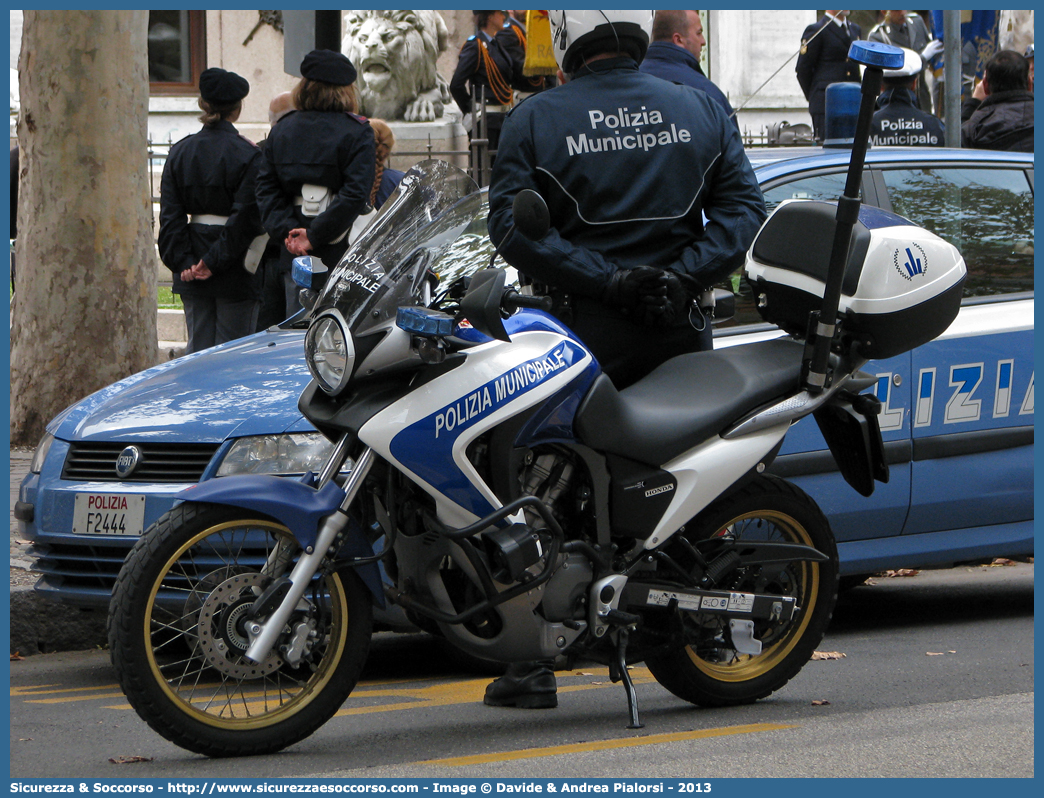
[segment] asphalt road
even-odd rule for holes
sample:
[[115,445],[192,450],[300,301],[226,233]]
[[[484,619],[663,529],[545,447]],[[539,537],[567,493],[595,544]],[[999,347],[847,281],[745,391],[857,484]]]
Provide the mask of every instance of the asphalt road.
[[[912,578],[882,579],[843,595],[821,649],[844,657],[810,662],[787,687],[755,705],[719,710],[691,708],[658,686],[641,665],[633,670],[645,729],[629,732],[624,694],[597,665],[559,674],[560,707],[552,711],[484,708],[480,698],[489,676],[464,669],[429,637],[380,635],[362,682],[335,718],[312,737],[277,755],[239,760],[207,760],[180,750],[151,731],[130,709],[117,686],[105,652],[41,655],[11,663],[11,777],[212,778],[333,776],[354,778],[581,777],[641,777],[713,779],[756,777],[1033,777],[1033,564],[926,572]],[[145,760],[114,765],[119,758]]]

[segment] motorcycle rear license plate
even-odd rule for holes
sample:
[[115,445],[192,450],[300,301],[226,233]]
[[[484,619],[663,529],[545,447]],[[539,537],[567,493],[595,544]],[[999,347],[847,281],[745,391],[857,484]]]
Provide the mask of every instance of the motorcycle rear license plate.
[[144,521],[145,497],[140,495],[87,493],[76,493],[74,501],[72,533],[108,536],[139,536],[143,533]]

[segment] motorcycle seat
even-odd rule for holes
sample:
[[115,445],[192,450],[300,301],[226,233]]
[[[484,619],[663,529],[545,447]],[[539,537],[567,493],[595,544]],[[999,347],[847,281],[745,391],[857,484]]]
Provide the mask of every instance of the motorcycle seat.
[[618,455],[659,467],[721,431],[751,411],[799,388],[803,343],[790,339],[777,339],[768,341],[678,356],[662,364],[645,377],[622,391],[618,391],[606,375],[599,376],[576,412],[575,429],[580,441],[594,450]]

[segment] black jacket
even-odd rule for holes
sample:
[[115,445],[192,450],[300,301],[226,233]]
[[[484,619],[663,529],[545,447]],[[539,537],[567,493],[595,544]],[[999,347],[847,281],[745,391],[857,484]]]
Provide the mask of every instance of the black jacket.
[[962,142],[965,147],[973,148],[1028,152],[1033,152],[1034,114],[1034,94],[1020,90],[990,94],[962,127]]
[[742,265],[745,252],[765,216],[764,201],[738,133],[719,105],[703,92],[641,73],[633,59],[617,58],[594,62],[565,84],[527,99],[508,114],[491,178],[489,228],[492,241],[503,242],[512,225],[511,205],[519,190],[536,189],[548,203],[553,228],[538,242],[516,233],[500,248],[507,261],[531,278],[579,295],[598,298],[617,269],[646,264],[690,275],[703,287],[709,287]]
[[668,41],[651,42],[640,67],[641,71],[672,82],[691,86],[705,92],[722,107],[739,130],[739,124],[732,107],[724,93],[704,74],[698,60],[691,52]]
[[[494,67],[488,75],[485,60],[481,57],[479,39],[474,36],[470,37],[461,48],[457,64],[449,86],[451,94],[463,114],[472,111],[472,91],[478,97],[479,87],[485,87],[485,101],[487,105],[509,105],[512,98],[512,88],[516,82],[516,72],[521,76],[522,63],[517,61],[518,53],[507,47],[511,40],[499,34],[492,38],[483,32],[479,32],[481,39]],[[508,31],[512,37],[516,35]]]
[[510,18],[495,36],[497,43],[502,45],[513,63],[512,87],[522,93],[534,93],[552,87],[555,83],[555,79],[550,76],[541,76],[525,77],[524,72],[526,49],[528,45],[525,26],[516,20]]
[[[172,287],[175,293],[199,296],[218,296],[230,300],[256,299],[260,296],[258,281],[243,268],[242,260],[249,243],[263,232],[254,195],[254,185],[261,156],[257,146],[239,134],[229,121],[221,121],[181,140],[172,146],[165,164],[161,181],[160,218],[158,245],[161,260],[173,272]],[[179,274],[201,259],[213,273],[212,278],[182,283]],[[189,217],[195,213],[230,217],[224,225],[190,224]]]
[[[809,102],[809,111],[813,114],[825,113],[825,90],[829,84],[837,82],[859,82],[860,76],[858,65],[847,57],[852,42],[861,37],[861,26],[848,22],[849,35],[828,16],[824,16],[816,23],[807,27],[802,36],[802,45],[796,66],[797,78],[805,97]],[[816,35],[825,25],[827,29]]]
[[942,122],[932,115],[918,108],[913,92],[905,88],[896,88],[882,92],[877,101],[879,109],[874,113],[871,128],[871,145],[878,146],[945,146],[945,131]]
[[[282,243],[291,229],[302,227],[307,229],[314,254],[332,269],[348,247],[347,238],[334,245],[333,241],[350,228],[358,215],[366,211],[375,175],[375,141],[372,129],[364,118],[342,112],[296,111],[286,116],[273,128],[266,141],[257,182],[256,195],[265,229],[274,240]],[[295,201],[301,194],[302,183],[324,186],[331,190],[331,200],[326,210],[314,217],[304,216]],[[283,247],[284,267],[288,268],[292,256]]]

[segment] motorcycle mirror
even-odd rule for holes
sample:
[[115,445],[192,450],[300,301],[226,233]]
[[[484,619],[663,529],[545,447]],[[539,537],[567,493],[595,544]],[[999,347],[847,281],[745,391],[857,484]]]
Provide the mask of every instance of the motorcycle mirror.
[[511,342],[503,324],[501,313],[501,305],[506,279],[505,272],[501,269],[487,269],[477,273],[473,276],[467,293],[460,303],[458,319],[465,318],[479,332],[501,341]]
[[531,189],[525,189],[516,194],[513,202],[512,209],[515,227],[528,238],[535,241],[543,238],[550,228],[549,210],[542,196],[537,192]]

